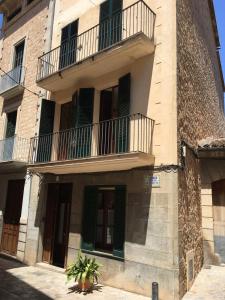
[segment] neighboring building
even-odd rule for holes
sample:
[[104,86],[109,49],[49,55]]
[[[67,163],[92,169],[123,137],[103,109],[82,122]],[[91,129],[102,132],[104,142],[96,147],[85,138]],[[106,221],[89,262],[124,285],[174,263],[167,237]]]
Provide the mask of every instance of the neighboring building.
[[30,143],[30,138],[35,135],[39,125],[39,107],[41,104],[41,95],[46,96],[46,92],[36,85],[37,57],[49,50],[50,45],[49,41],[51,33],[51,25],[48,21],[52,18],[48,8],[54,3],[50,0],[0,0],[0,12],[4,14],[3,25],[0,43],[0,98],[0,188],[1,192],[0,201],[0,207],[1,213],[0,220],[1,250],[11,255],[15,255],[20,259],[24,259],[27,220],[28,212],[30,181],[30,177],[26,175],[28,158]]
[[[38,64],[36,75],[32,67],[31,87],[25,79],[25,85],[37,93],[47,91],[44,98],[35,96],[32,104],[35,108],[28,108],[20,118],[25,138],[32,137],[30,144],[27,181],[23,199],[25,215],[29,209],[26,233],[23,237],[23,254],[18,243],[17,257],[29,264],[44,262],[62,268],[74,260],[80,248],[90,256],[95,256],[103,264],[102,281],[106,284],[149,296],[152,281],[159,282],[161,299],[180,299],[190,287],[203,264],[205,254],[205,262],[220,261],[216,251],[223,257],[221,246],[224,240],[222,235],[213,237],[213,225],[211,191],[212,182],[224,178],[222,171],[218,176],[207,178],[205,169],[211,162],[207,159],[199,160],[205,153],[205,143],[201,140],[211,136],[215,138],[225,137],[225,126],[223,108],[224,84],[218,52],[219,43],[212,1],[180,0],[150,0],[146,1],[118,0],[97,1],[83,0],[56,0],[45,6],[42,0],[39,4],[41,17],[37,19],[41,26],[35,25],[35,30],[43,29],[39,42],[36,35],[32,46],[40,53],[32,52],[32,66]],[[32,27],[18,20],[17,27],[26,26],[33,33]],[[215,224],[217,231],[223,226],[223,219]],[[23,102],[30,97],[29,91],[24,91]],[[21,175],[27,173],[25,163]],[[1,180],[0,184],[6,187],[6,182]]]

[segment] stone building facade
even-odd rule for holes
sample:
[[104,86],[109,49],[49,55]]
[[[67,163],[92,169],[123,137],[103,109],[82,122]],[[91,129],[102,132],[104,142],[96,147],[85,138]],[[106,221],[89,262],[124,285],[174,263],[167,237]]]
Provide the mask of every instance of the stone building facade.
[[[36,134],[39,126],[39,118],[41,103],[41,99],[46,96],[46,92],[36,85],[36,75],[37,57],[50,48],[48,44],[50,37],[49,35],[51,30],[49,20],[51,17],[49,10],[53,1],[38,1],[40,0],[28,1],[23,0],[19,1],[1,1],[0,6],[0,10],[4,15],[1,33],[0,66],[1,70],[0,91],[0,180],[1,197],[0,198],[1,222],[1,250],[14,255],[23,261],[27,232],[27,222],[30,187],[30,179],[27,175],[27,164],[29,152],[30,138]],[[12,205],[18,213],[12,213]]]
[[[177,57],[178,65],[177,74],[177,93],[178,143],[185,142],[190,146],[187,150],[187,154],[184,171],[180,171],[179,178],[179,202],[178,206],[179,226],[179,231],[180,275],[179,279],[180,283],[180,293],[181,297],[186,291],[187,287],[187,265],[186,256],[189,251],[193,251],[194,259],[194,274],[198,273],[203,263],[203,237],[205,234],[204,221],[202,225],[202,216],[204,216],[204,209],[201,208],[201,186],[204,190],[204,179],[201,177],[206,175],[206,171],[202,174],[199,160],[196,150],[198,146],[198,141],[210,136],[216,138],[223,137],[225,133],[224,110],[223,98],[224,88],[223,78],[217,49],[219,45],[218,35],[214,17],[213,4],[209,1],[187,1],[177,1]],[[216,167],[215,173],[219,171]]]
[[[212,193],[211,182],[216,181],[207,178],[205,170],[211,162],[199,159],[198,142],[210,136],[217,138],[225,136],[223,98],[224,84],[217,49],[219,43],[212,1],[179,0],[165,1],[161,0],[135,1],[131,0],[83,1],[62,0],[42,1],[33,0],[32,9],[16,20],[14,25],[6,30],[6,36],[2,41],[3,47],[1,69],[9,69],[8,61],[4,60],[14,40],[22,36],[29,36],[26,51],[27,74],[24,85],[41,96],[32,95],[24,89],[17,132],[27,138],[31,137],[28,162],[19,176],[23,177],[28,174],[23,195],[23,206],[21,216],[26,221],[20,226],[21,230],[16,257],[28,264],[44,263],[63,268],[72,262],[80,249],[86,254],[97,259],[102,265],[102,283],[148,296],[151,292],[151,281],[159,282],[160,299],[181,299],[193,282],[204,262],[219,262],[214,250],[212,202],[208,201]],[[4,114],[1,115],[0,132],[4,130]],[[1,179],[0,183],[6,191],[6,181]],[[4,195],[1,199],[3,216],[4,212]],[[11,175],[0,175],[8,180]]]

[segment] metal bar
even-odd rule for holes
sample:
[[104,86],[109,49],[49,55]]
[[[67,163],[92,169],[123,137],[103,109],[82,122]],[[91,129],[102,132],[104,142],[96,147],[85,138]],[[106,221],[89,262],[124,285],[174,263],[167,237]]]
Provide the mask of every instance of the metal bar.
[[[138,1],[119,12],[114,13],[113,15],[102,22],[87,30],[73,38],[69,42],[65,42],[59,46],[44,54],[38,58],[38,70],[37,79],[39,80],[67,67],[83,60],[125,39],[141,31],[146,34],[149,38],[153,39],[154,31],[155,17],[155,13],[146,5],[144,1],[140,0]],[[154,21],[149,23],[149,16]],[[147,30],[145,30],[144,25],[142,25],[147,23]],[[150,29],[151,34],[147,34]],[[96,43],[98,40],[98,48]],[[94,43],[95,44],[94,51],[93,48]],[[146,16],[144,12],[146,9]]]

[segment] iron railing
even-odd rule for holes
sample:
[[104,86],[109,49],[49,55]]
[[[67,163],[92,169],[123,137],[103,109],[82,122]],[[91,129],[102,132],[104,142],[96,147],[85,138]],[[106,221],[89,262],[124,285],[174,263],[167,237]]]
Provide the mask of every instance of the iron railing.
[[154,35],[155,13],[146,5],[144,1],[141,0],[115,14],[111,17],[77,36],[71,40],[62,44],[49,52],[39,57],[38,62],[37,80],[40,80],[53,74],[67,67],[80,62],[96,54],[100,51],[104,50],[141,32],[145,34],[148,38],[152,40],[154,39]]
[[1,94],[19,85],[23,85],[24,81],[25,69],[23,66],[17,66],[17,67],[13,69],[6,74],[2,75],[0,78],[0,94]]
[[1,140],[0,141],[0,162],[13,161],[17,161],[28,162],[30,139],[23,138],[16,136],[15,136]]
[[32,164],[53,161],[61,161],[109,155],[115,155],[138,152],[151,154],[152,150],[152,139],[154,124],[153,120],[139,113],[127,116],[104,121],[97,123],[74,128],[67,130],[50,134],[35,137],[31,139],[29,159],[29,163]]

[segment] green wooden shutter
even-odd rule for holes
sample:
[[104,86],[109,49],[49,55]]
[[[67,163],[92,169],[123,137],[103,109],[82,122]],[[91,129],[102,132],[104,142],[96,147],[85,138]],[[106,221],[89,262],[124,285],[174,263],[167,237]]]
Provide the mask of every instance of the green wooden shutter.
[[124,186],[116,186],[115,194],[115,202],[114,223],[114,236],[113,255],[115,256],[123,258],[124,256],[124,252],[125,232],[125,219],[126,199],[126,187]]
[[42,101],[41,112],[40,122],[39,133],[38,145],[34,145],[38,146],[37,157],[36,161],[39,162],[45,162],[50,161],[51,157],[52,141],[53,135],[52,137],[54,122],[55,106],[55,102],[48,100],[43,99]]
[[82,231],[82,241],[81,248],[84,250],[94,250],[96,231],[97,206],[98,188],[95,186],[88,186],[86,187],[85,188],[84,195],[83,210]]
[[93,123],[93,117],[94,95],[94,88],[82,88],[79,92],[79,96],[77,100],[76,117],[76,138],[75,136],[76,144],[76,157],[86,157],[91,155],[92,133],[92,128],[91,124]]
[[131,77],[130,73],[129,73],[119,79],[119,85],[118,106],[118,111],[119,117],[124,117],[124,118],[119,119],[118,123],[118,134],[117,149],[117,153],[124,153],[128,151],[129,135],[129,117],[125,117],[129,115],[130,111],[130,95]]

